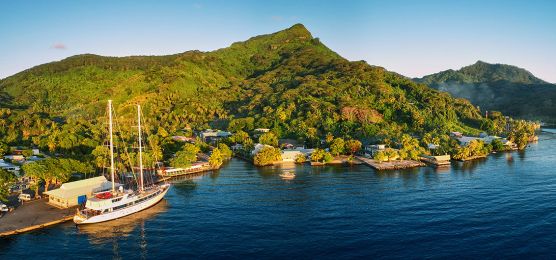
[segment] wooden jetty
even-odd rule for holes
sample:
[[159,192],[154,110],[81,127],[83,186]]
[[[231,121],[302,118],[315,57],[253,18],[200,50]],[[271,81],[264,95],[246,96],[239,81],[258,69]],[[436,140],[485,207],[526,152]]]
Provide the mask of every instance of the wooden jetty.
[[365,164],[377,170],[390,170],[405,169],[425,166],[424,162],[409,160],[400,160],[381,162],[376,161],[376,160],[360,156],[355,157],[361,161]]
[[162,176],[164,178],[168,178],[186,175],[203,172],[206,171],[214,170],[214,168],[210,166],[211,165],[207,162],[202,162],[204,163],[198,163],[194,164],[190,167],[186,168],[164,168],[160,170],[158,170],[158,175]]

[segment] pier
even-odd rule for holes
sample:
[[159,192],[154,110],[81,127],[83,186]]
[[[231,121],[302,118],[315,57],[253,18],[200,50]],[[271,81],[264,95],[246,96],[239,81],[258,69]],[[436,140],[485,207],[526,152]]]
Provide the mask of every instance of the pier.
[[397,160],[393,161],[379,162],[373,159],[367,158],[361,156],[357,156],[356,158],[361,161],[363,162],[363,164],[367,165],[377,170],[389,170],[406,169],[410,168],[426,166],[423,162],[416,161],[410,160]]
[[186,175],[204,172],[216,169],[214,168],[207,162],[205,163],[195,164],[192,166],[188,168],[168,168],[160,170],[158,170],[158,175],[162,176],[164,178],[168,178]]
[[54,225],[72,220],[75,213],[76,208],[74,207],[66,209],[59,209],[47,203],[48,199],[42,199],[23,203],[15,210],[4,215],[0,220],[0,237],[10,236],[48,227]]

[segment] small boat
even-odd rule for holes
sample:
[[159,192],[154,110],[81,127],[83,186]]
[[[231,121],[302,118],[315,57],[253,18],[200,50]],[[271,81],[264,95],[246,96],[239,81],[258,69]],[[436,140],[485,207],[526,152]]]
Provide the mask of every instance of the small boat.
[[279,176],[283,179],[288,180],[294,179],[296,177],[295,173],[288,171],[283,173],[282,172]]
[[114,150],[112,130],[113,129],[112,118],[112,103],[109,99],[108,105],[109,121],[110,151],[110,167],[112,187],[111,191],[98,193],[93,197],[87,200],[84,209],[78,210],[73,219],[76,224],[86,224],[103,222],[116,219],[133,214],[153,206],[163,199],[170,187],[170,184],[156,184],[146,187],[144,185],[142,151],[141,122],[141,114],[140,106],[137,104],[138,114],[139,156],[140,178],[138,190],[124,190],[121,185],[117,190],[115,184]]

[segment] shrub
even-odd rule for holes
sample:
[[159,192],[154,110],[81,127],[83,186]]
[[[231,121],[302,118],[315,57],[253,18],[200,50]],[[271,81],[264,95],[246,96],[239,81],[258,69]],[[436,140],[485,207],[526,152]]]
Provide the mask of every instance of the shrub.
[[258,166],[272,165],[275,161],[279,161],[282,160],[280,149],[266,146],[260,150],[254,157],[254,164]]

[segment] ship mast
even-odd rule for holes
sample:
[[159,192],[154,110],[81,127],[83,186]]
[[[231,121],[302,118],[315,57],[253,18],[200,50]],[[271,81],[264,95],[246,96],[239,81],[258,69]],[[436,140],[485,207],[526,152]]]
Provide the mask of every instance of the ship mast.
[[108,100],[108,104],[109,122],[109,128],[110,146],[109,144],[110,150],[110,170],[111,174],[112,192],[115,192],[115,183],[114,179],[115,179],[114,158],[113,134],[112,111],[112,100]]
[[141,108],[139,104],[137,105],[138,121],[138,128],[139,148],[139,156],[140,176],[140,190],[142,191],[144,190],[143,177],[143,169],[142,150],[142,142],[141,123]]

